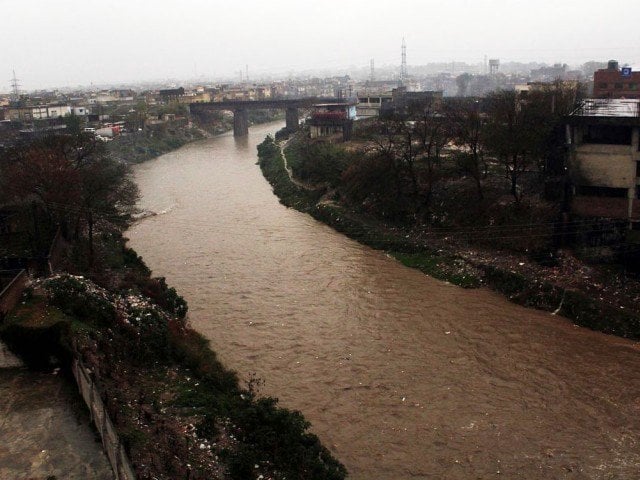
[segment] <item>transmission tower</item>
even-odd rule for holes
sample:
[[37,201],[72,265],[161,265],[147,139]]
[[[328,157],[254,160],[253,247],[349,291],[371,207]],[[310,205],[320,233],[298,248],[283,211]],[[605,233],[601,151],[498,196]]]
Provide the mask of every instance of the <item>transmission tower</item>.
[[13,99],[14,101],[18,101],[20,96],[19,89],[20,85],[18,80],[16,77],[15,70],[13,70],[13,76],[11,82],[12,91]]
[[400,82],[400,86],[404,86],[407,76],[406,50],[406,45],[404,37],[402,40],[401,53],[401,59]]
[[375,79],[375,74],[374,59],[371,59],[370,62],[370,80],[372,83]]

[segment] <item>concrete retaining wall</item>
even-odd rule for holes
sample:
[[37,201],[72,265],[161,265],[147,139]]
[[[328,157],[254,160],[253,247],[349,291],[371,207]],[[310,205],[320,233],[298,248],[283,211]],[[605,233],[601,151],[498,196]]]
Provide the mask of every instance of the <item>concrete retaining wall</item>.
[[14,308],[18,302],[26,286],[27,276],[25,269],[15,272],[15,275],[5,288],[0,292],[0,314],[5,314]]
[[59,227],[50,247],[48,255],[48,264],[49,274],[53,273],[59,265],[66,247],[66,243],[63,238]]
[[72,363],[72,371],[78,385],[79,390],[88,407],[93,421],[101,436],[104,449],[110,462],[114,472],[116,480],[135,480],[136,476],[117,434],[116,430],[108,415],[97,388],[92,380],[88,371],[77,359]]

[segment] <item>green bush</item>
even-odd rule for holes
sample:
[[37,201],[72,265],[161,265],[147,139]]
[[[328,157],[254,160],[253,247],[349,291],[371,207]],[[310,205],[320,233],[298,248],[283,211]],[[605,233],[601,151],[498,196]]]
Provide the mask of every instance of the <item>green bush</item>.
[[346,478],[346,470],[342,464],[333,458],[326,448],[322,446],[317,437],[306,431],[310,425],[299,412],[276,407],[277,400],[269,397],[255,400],[247,393],[244,406],[232,420],[237,427],[237,438],[242,444],[231,456],[228,462],[231,477],[238,480],[250,478],[249,473],[253,472],[256,464],[266,461],[280,474],[279,478],[298,479],[337,480]]
[[125,266],[130,267],[134,267],[139,270],[145,275],[150,275],[151,271],[146,265],[141,257],[137,253],[136,251],[131,248],[125,247],[123,245],[122,251],[123,261]]
[[289,164],[295,176],[305,181],[315,183],[327,183],[333,186],[339,185],[342,174],[345,170],[353,161],[352,156],[342,148],[333,144],[322,142],[312,142],[307,139],[301,139],[298,136],[287,148],[285,152]]
[[59,307],[62,311],[79,319],[87,323],[100,326],[108,326],[113,324],[116,318],[116,311],[111,298],[101,291],[90,291],[84,280],[68,275],[63,275],[46,280],[43,284],[47,291],[49,299],[53,305]]

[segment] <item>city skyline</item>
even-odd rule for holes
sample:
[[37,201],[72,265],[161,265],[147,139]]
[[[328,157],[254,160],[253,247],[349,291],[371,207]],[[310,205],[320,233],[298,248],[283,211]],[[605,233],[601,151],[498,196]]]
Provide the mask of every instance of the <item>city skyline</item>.
[[[291,0],[234,4],[188,0],[179,3],[159,1],[150,5],[145,2],[115,0],[108,5],[74,0],[63,0],[51,5],[29,0],[19,4],[0,0],[0,9],[7,14],[7,22],[0,35],[4,47],[0,53],[0,67],[5,77],[0,82],[0,92],[10,92],[13,69],[17,74],[23,90],[94,84],[121,84],[172,78],[233,78],[249,65],[249,76],[284,75],[292,72],[367,68],[372,58],[379,67],[399,65],[401,39],[406,38],[408,65],[456,61],[479,65],[486,56],[507,61],[580,64],[590,60],[603,61],[613,58],[633,65],[640,64],[640,54],[634,46],[640,44],[640,33],[634,25],[640,6],[615,1],[601,12],[594,1],[537,2],[535,9],[523,1],[477,1],[455,0],[442,7],[435,2],[399,1],[390,10],[387,3],[355,1],[345,4],[331,0],[319,5],[309,5]],[[614,8],[618,3],[624,10]]]

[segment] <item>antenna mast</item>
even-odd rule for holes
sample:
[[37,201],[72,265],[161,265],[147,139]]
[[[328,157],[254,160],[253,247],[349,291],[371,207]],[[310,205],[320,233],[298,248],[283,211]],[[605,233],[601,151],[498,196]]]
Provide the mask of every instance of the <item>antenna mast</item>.
[[13,70],[13,76],[11,82],[12,91],[13,99],[14,101],[18,101],[20,96],[19,90],[20,84],[19,85],[18,80],[16,77],[15,70]]
[[402,41],[401,52],[401,59],[400,82],[400,86],[404,86],[406,80],[407,74],[406,51],[406,45],[404,37],[403,37]]

